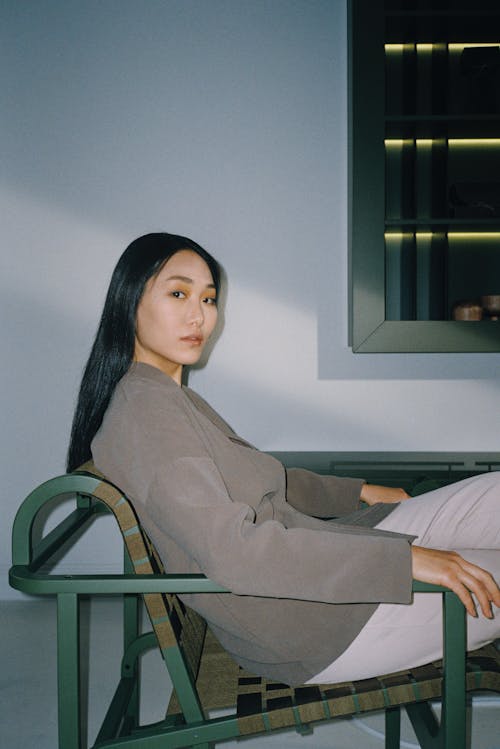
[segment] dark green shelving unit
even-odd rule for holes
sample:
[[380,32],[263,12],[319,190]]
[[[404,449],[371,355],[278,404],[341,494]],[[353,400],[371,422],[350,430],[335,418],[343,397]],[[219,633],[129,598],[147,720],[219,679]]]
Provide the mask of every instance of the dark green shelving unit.
[[454,321],[453,306],[462,301],[475,301],[486,295],[500,294],[500,5],[482,0],[455,1],[351,0],[349,7],[349,141],[350,249],[350,343],[354,352],[500,352],[500,322],[485,310],[481,321]]

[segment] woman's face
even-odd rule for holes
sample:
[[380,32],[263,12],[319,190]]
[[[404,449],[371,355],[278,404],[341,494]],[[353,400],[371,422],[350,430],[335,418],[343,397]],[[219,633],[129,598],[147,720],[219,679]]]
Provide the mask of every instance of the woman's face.
[[134,360],[152,365],[171,377],[180,385],[183,365],[197,363],[206,343],[215,326],[217,318],[216,290],[209,267],[201,257],[191,250],[181,250],[174,254],[164,265],[159,273],[148,281],[138,307],[137,315]]

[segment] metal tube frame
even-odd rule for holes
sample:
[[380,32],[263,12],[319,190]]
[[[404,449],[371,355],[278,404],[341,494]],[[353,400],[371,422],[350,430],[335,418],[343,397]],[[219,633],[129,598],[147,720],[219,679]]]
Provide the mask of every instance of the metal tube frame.
[[[77,474],[59,477],[47,482],[29,495],[18,512],[13,528],[13,565],[9,573],[10,585],[24,592],[39,595],[55,595],[57,599],[57,622],[59,749],[83,749],[81,724],[80,675],[79,596],[84,595],[123,595],[123,637],[124,653],[122,677],[94,746],[146,749],[198,746],[207,749],[211,743],[238,736],[237,719],[233,716],[208,720],[204,718],[201,706],[189,716],[190,724],[182,728],[168,720],[156,726],[139,728],[139,679],[138,656],[154,642],[152,633],[140,635],[141,608],[138,596],[145,593],[222,593],[228,591],[202,575],[135,575],[126,551],[124,558],[124,573],[113,575],[52,575],[39,572],[40,567],[70,539],[78,533],[97,515],[106,511],[102,503],[90,495],[99,482],[95,477]],[[443,596],[444,677],[442,718],[439,726],[427,704],[408,705],[407,710],[420,742],[433,749],[465,749],[465,659],[466,625],[465,610],[456,595],[444,587],[425,584],[414,581],[413,592],[440,592]],[[78,507],[37,545],[33,546],[32,531],[35,517],[45,503],[59,494],[75,493]],[[386,725],[394,741],[386,746],[395,747],[395,726],[399,716],[399,707],[386,712]]]

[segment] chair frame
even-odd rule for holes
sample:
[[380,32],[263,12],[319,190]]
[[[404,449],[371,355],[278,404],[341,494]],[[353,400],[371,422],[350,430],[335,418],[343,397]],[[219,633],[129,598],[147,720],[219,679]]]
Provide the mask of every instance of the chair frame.
[[[49,560],[67,548],[95,518],[110,511],[94,493],[103,480],[101,476],[86,472],[75,472],[49,480],[30,493],[21,506],[14,522],[12,547],[13,563],[9,576],[11,585],[26,594],[56,596],[57,606],[58,719],[60,749],[83,749],[81,723],[79,611],[81,596],[123,596],[123,656],[120,680],[93,747],[160,749],[199,746],[203,749],[241,735],[237,715],[210,718],[205,715],[195,686],[179,648],[172,648],[163,655],[183,712],[183,717],[169,716],[160,724],[137,729],[139,706],[139,678],[138,659],[142,652],[159,645],[154,633],[140,633],[140,597],[150,593],[223,593],[228,591],[202,575],[136,574],[129,555],[125,547],[123,574],[103,574],[87,575],[47,574],[42,568]],[[444,667],[441,720],[438,724],[427,702],[406,705],[407,711],[421,744],[432,749],[465,749],[466,733],[466,668],[465,664],[466,622],[464,608],[455,594],[443,587],[414,582],[414,592],[432,592],[443,596]],[[40,541],[34,544],[34,519],[47,504],[60,495],[75,495],[76,508]],[[386,747],[398,747],[400,742],[400,707],[392,706],[386,709]]]

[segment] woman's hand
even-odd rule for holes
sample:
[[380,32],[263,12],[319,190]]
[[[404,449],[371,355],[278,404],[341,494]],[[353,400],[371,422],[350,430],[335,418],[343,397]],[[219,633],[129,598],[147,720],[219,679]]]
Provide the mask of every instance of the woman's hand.
[[412,546],[412,573],[414,579],[447,587],[456,593],[471,616],[478,617],[476,606],[471,594],[476,597],[482,612],[488,618],[493,618],[492,603],[500,608],[500,589],[490,573],[463,558],[457,552],[432,549],[416,546]]
[[383,503],[396,503],[411,498],[404,489],[395,487],[388,487],[371,484],[364,484],[361,491],[360,498],[369,505],[372,505],[380,502]]

